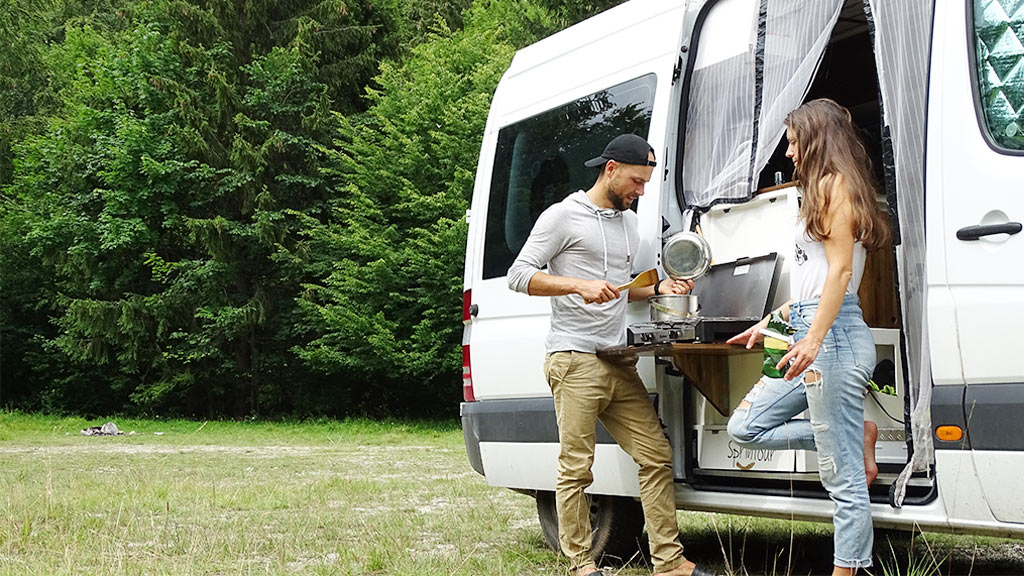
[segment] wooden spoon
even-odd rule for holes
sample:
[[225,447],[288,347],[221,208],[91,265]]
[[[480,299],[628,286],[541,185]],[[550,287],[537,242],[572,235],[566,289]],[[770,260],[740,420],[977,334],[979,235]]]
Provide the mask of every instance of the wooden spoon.
[[659,276],[656,268],[652,268],[637,275],[633,280],[626,284],[616,287],[620,291],[627,290],[631,288],[639,288],[653,285],[659,281]]

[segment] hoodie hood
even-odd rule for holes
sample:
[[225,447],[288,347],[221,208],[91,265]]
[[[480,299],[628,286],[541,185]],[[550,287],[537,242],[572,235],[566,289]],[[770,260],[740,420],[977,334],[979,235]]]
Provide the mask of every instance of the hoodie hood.
[[603,220],[610,220],[619,219],[623,230],[623,234],[625,238],[626,258],[627,264],[632,264],[631,249],[629,242],[625,219],[619,210],[612,208],[602,208],[597,206],[592,202],[584,191],[580,190],[571,195],[570,199],[577,203],[597,218],[599,228],[601,233],[603,248],[603,272],[605,277],[607,277],[608,271],[608,246],[603,224]]

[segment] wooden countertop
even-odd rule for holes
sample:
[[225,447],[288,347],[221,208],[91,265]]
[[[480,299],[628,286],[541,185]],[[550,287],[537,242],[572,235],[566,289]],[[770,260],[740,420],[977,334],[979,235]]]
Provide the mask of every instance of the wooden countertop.
[[[763,347],[759,344],[749,350],[745,346],[722,343],[689,343],[676,342],[647,345],[613,347],[598,352],[597,356],[612,359],[633,356],[647,356],[670,357],[676,369],[683,373],[686,379],[705,396],[718,412],[725,416],[730,414],[733,402],[730,396],[730,357],[745,354],[763,354]],[[752,381],[748,384],[752,386],[756,383]]]

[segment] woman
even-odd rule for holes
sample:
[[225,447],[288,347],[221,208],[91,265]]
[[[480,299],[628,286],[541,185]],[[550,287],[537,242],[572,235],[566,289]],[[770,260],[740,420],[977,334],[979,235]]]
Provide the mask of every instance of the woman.
[[[777,311],[797,329],[792,346],[776,367],[784,372],[783,378],[762,377],[741,402],[728,422],[728,433],[741,445],[765,449],[801,449],[817,451],[820,479],[834,502],[834,576],[855,574],[858,567],[871,566],[873,536],[868,486],[877,473],[873,452],[878,427],[863,420],[863,399],[875,359],[874,340],[862,317],[857,292],[864,268],[866,251],[886,245],[889,233],[886,218],[876,202],[869,158],[846,109],[827,98],[805,103],[786,117],[788,147],[786,156],[792,159],[803,193],[795,235],[796,246],[791,274],[791,299]],[[763,338],[759,330],[767,327],[770,316],[728,341],[750,347]],[[792,419],[807,408],[811,420]]]

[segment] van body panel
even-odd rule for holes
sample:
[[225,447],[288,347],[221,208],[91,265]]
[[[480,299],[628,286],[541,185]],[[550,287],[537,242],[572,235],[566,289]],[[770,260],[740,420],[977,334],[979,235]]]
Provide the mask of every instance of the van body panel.
[[[516,442],[529,444],[544,443],[558,443],[558,432],[553,399],[546,398],[505,399],[466,403],[461,404],[462,418],[471,420],[478,442]],[[599,420],[596,429],[595,443],[600,444],[615,444],[615,440]]]
[[[558,443],[481,442],[480,449],[487,480],[490,485],[520,489],[554,491],[557,477],[557,460],[560,447]],[[616,445],[598,444],[595,449],[594,461],[591,469],[594,477],[594,483],[586,489],[586,493],[639,497],[638,465]]]
[[[945,278],[955,310],[954,321],[930,315],[929,320],[956,326],[962,366],[962,383],[1019,382],[1024,374],[1024,354],[1019,354],[1020,344],[1009,337],[1015,327],[1024,326],[1024,265],[1024,234],[998,234],[971,241],[959,240],[956,231],[971,226],[1024,221],[1024,202],[1021,194],[1024,157],[996,152],[987,144],[974,110],[978,107],[972,88],[976,72],[972,69],[968,51],[973,49],[973,36],[964,6],[954,2],[936,3],[934,36],[949,39],[933,45],[928,135],[928,196],[933,218],[940,209],[942,217],[929,221],[929,249],[942,250],[945,262]],[[945,372],[941,379],[950,381],[954,375]],[[935,311],[949,314],[948,305]]]
[[977,451],[1010,451],[1024,454],[1024,420],[1021,416],[1024,412],[1024,383],[999,383],[997,384],[973,384],[965,387],[964,410],[968,434],[971,448]]
[[986,497],[988,507],[995,519],[1004,522],[1020,523],[1024,530],[1024,498],[1020,498],[1020,471],[1024,469],[1024,452],[1018,451],[1011,452],[1003,451],[977,450],[973,450],[974,468],[985,472],[978,476]]
[[960,340],[955,307],[951,290],[943,283],[933,284],[933,279],[929,276],[927,311],[930,359],[933,382],[936,386],[949,385],[962,385],[964,381],[959,344]]
[[[1024,155],[998,151],[985,138],[975,86],[979,72],[974,68],[975,33],[970,3],[935,3],[934,36],[948,41],[933,43],[927,158],[929,168],[927,186],[931,211],[941,210],[941,218],[929,223],[929,250],[942,251],[945,264],[944,285],[930,281],[930,288],[943,306],[929,306],[929,321],[953,328],[954,338],[932,331],[947,348],[931,353],[934,360],[939,353],[954,354],[949,344],[955,344],[960,360],[959,379],[948,363],[936,366],[946,371],[935,375],[937,380],[967,384],[964,409],[978,489],[968,506],[985,504],[997,521],[1024,523],[1024,509],[1016,481],[1024,470],[1024,441],[1009,439],[1021,436],[1020,418],[1007,418],[1014,406],[1019,406],[1024,374],[1024,360],[1019,341],[1012,336],[1024,322],[1024,239],[1024,234],[996,234],[973,240],[958,239],[958,232],[968,227],[1024,221]],[[959,515],[962,509],[957,507],[950,512]]]
[[753,30],[757,23],[758,3],[754,0],[718,0],[712,7],[701,29],[700,46],[694,64],[694,71],[702,69],[736,56],[747,53],[750,47],[750,39],[754,37]]
[[[469,242],[478,248],[468,252],[466,288],[472,288],[472,300],[478,311],[467,330],[471,329],[470,354],[476,399],[547,397],[551,394],[543,375],[544,341],[549,327],[550,299],[529,296],[509,290],[505,276],[484,279],[482,262],[486,256],[486,229],[498,134],[503,128],[601,90],[653,73],[656,82],[651,109],[651,127],[647,138],[661,157],[672,74],[682,22],[684,2],[642,1],[613,9],[518,52],[499,84],[492,106],[484,139],[485,151],[475,184]],[[659,211],[660,169],[656,171],[637,207],[640,244],[637,248],[636,272],[655,266],[660,242]],[[632,303],[626,312],[630,322],[648,320],[647,303]],[[650,389],[654,388],[652,363],[646,362],[640,367]],[[644,50],[622,49],[642,45]]]
[[970,451],[936,450],[936,475],[938,479],[939,493],[953,524],[958,525],[969,523],[989,523],[995,521],[985,497],[985,493],[976,468],[974,457]]
[[754,257],[774,252],[782,258],[782,267],[774,300],[771,304],[774,309],[788,300],[790,296],[789,274],[791,265],[789,256],[793,249],[795,228],[799,207],[797,203],[797,187],[792,187],[756,196],[748,202],[741,204],[718,204],[701,216],[701,230],[713,249],[714,262],[729,262],[745,258]]
[[964,432],[961,439],[954,441],[945,441],[938,437],[934,438],[934,446],[936,450],[970,450],[970,437],[964,413],[964,397],[966,389],[965,385],[946,385],[933,387],[930,408],[933,429],[942,426],[955,426]]

